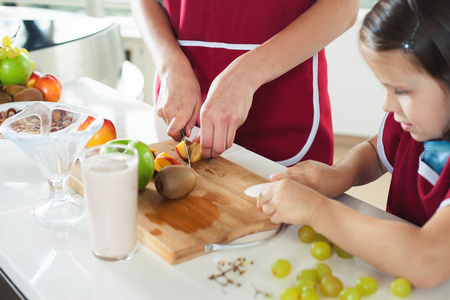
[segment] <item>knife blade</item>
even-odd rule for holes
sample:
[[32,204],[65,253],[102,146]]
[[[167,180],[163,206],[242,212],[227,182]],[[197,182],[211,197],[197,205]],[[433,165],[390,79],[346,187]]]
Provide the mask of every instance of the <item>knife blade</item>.
[[189,167],[191,170],[191,165],[190,156],[188,150],[188,148],[186,142],[186,137],[185,128],[184,126],[181,130],[182,137],[183,139],[188,161]]

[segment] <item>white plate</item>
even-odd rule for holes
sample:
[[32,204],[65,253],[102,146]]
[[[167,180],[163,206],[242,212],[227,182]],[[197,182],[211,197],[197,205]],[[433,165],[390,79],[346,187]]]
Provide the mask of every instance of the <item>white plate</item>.
[[250,187],[245,190],[244,193],[249,196],[252,197],[257,198],[264,189],[270,182],[265,183],[259,184]]
[[[2,111],[6,111],[11,108],[14,108],[16,111],[25,109],[27,107],[32,104],[36,102],[37,101],[20,101],[18,102],[12,102],[1,104],[0,105],[0,112]],[[0,137],[0,149],[18,149],[18,147],[14,145],[11,141],[2,137],[1,139]],[[1,129],[1,124],[0,127]]]

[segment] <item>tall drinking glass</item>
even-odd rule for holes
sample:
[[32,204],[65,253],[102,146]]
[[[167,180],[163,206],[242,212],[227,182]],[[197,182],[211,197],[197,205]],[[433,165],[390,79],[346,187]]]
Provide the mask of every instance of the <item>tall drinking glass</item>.
[[97,257],[107,260],[116,260],[129,258],[135,251],[137,240],[137,232],[138,176],[138,153],[135,148],[120,144],[107,144],[86,149],[80,158],[81,162],[84,196],[87,201],[90,242],[92,251]]
[[[33,210],[34,217],[39,221],[47,225],[71,225],[83,219],[86,212],[83,198],[75,199],[69,194],[68,183],[71,167],[81,153],[89,139],[102,127],[103,119],[97,113],[83,108],[63,104],[48,102],[37,102],[32,104],[19,113],[7,119],[0,128],[2,135],[13,142],[31,158],[42,174],[48,181],[50,190],[49,197],[35,206]],[[84,122],[89,118],[96,119],[85,127]]]

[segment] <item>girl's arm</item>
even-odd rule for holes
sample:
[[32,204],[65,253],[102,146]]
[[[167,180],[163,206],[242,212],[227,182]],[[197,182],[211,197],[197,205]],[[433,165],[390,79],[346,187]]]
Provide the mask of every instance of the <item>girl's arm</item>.
[[419,287],[430,288],[438,285],[450,278],[450,240],[448,236],[448,228],[450,228],[450,207],[441,209],[421,228],[406,222],[383,220],[368,216],[354,210],[335,200],[326,197],[316,191],[290,179],[284,179],[272,183],[260,194],[257,206],[266,214],[271,216],[271,221],[275,223],[285,223],[301,225],[308,224],[331,241],[348,252],[378,268],[394,276],[406,278],[413,284]]
[[379,159],[377,151],[377,134],[366,141],[357,145],[352,148],[337,162],[333,166],[329,166],[323,163],[312,161],[307,161],[301,162],[294,166],[286,169],[285,172],[273,174],[270,180],[275,181],[283,179],[291,179],[303,184],[331,198],[337,197],[352,187],[365,184],[374,181],[385,173],[386,169]]
[[448,228],[450,228],[450,208],[446,207],[439,211],[421,228],[408,223],[389,221],[373,218],[353,210],[339,202],[329,199],[324,199],[318,206],[309,223],[313,228],[324,235],[340,247],[376,267],[394,276],[407,278],[414,285],[425,288],[435,287],[450,278],[450,240],[448,236]]

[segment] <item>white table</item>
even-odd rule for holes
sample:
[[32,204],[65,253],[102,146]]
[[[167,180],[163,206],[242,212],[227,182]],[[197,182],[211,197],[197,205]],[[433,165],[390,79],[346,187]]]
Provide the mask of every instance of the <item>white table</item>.
[[[0,266],[21,292],[30,300],[93,299],[184,299],[267,299],[262,295],[255,296],[254,286],[260,290],[273,294],[275,300],[285,288],[294,284],[296,273],[302,269],[309,268],[316,262],[309,253],[309,246],[298,241],[297,236],[298,226],[291,226],[277,238],[258,246],[240,249],[218,251],[172,266],[144,245],[139,244],[137,253],[128,261],[106,262],[94,257],[90,252],[86,220],[68,228],[53,228],[43,226],[31,217],[31,210],[38,200],[46,198],[48,193],[46,181],[28,158],[18,150],[2,143],[0,150]],[[64,85],[62,102],[85,106],[98,111],[105,117],[112,120],[118,129],[119,138],[138,139],[146,143],[158,142],[154,128],[152,107],[124,95],[93,80],[84,78]],[[398,299],[390,295],[389,287],[392,277],[375,269],[357,258],[345,260],[334,255],[326,261],[345,286],[353,286],[357,278],[366,275],[375,277],[379,284],[379,291],[369,299]],[[273,172],[284,170],[282,166],[235,145],[222,156],[266,178]],[[235,281],[243,283],[241,287],[229,286],[223,287],[207,278],[214,273],[218,273],[217,262],[237,260],[240,256],[255,263],[246,267],[247,271],[243,276],[231,276]],[[337,199],[364,213],[382,218],[395,219],[395,217],[350,196],[344,195]],[[432,290],[415,289],[408,299],[448,299],[450,294],[450,281]],[[271,264],[280,257],[291,261],[292,273],[285,279],[275,279],[270,272]]]

